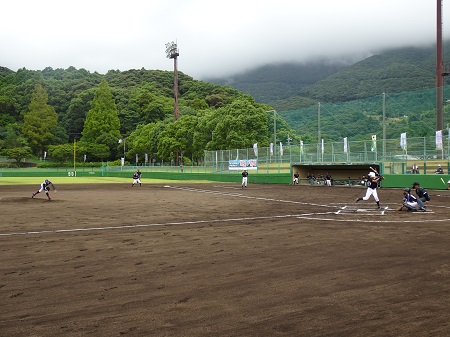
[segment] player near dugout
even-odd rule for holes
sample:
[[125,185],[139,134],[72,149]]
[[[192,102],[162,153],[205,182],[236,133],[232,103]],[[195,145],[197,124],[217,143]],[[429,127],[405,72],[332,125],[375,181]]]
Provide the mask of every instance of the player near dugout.
[[47,179],[42,183],[41,182],[40,186],[39,190],[38,190],[32,194],[32,198],[33,198],[38,194],[44,191],[48,199],[48,201],[50,201],[52,200],[49,194],[50,188],[51,185],[56,194],[56,188],[53,184],[52,182]]
[[361,197],[357,198],[355,202],[357,203],[362,200],[367,200],[372,196],[373,196],[377,205],[377,208],[380,209],[379,196],[378,198],[377,190],[379,183],[382,179],[382,176],[379,175],[374,172],[370,172],[368,175],[367,184],[368,185],[365,196],[361,198]]
[[298,172],[295,172],[293,180],[293,185],[298,185],[299,183],[299,176]]

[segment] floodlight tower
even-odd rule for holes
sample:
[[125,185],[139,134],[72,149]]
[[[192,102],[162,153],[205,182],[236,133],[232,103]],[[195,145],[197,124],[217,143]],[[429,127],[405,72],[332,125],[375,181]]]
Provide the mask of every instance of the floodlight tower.
[[179,55],[179,51],[176,43],[172,41],[166,44],[166,54],[167,58],[172,59],[174,59],[174,120],[177,120],[179,118],[178,99],[178,81],[177,62],[177,58]]

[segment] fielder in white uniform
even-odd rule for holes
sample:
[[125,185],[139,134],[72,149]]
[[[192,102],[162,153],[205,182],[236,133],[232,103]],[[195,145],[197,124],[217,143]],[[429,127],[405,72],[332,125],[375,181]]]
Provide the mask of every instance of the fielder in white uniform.
[[39,190],[38,190],[32,194],[32,198],[33,198],[38,194],[44,191],[48,199],[48,201],[50,201],[52,200],[49,194],[50,188],[51,185],[56,194],[56,188],[53,184],[52,182],[47,179],[42,183],[41,182],[40,186]]

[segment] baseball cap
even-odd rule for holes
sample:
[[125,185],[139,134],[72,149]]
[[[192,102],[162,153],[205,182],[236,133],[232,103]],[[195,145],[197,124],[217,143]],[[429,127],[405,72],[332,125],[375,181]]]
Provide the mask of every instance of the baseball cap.
[[412,187],[417,186],[415,185],[419,186],[421,185],[417,182],[413,182],[412,185]]

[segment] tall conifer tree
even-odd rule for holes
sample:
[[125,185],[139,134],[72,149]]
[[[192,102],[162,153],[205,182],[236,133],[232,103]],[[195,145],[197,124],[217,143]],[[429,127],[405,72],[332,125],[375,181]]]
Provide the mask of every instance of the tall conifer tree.
[[91,103],[91,109],[88,111],[84,126],[82,133],[82,141],[90,143],[105,144],[111,149],[117,147],[117,142],[120,137],[120,121],[118,115],[118,111],[111,91],[106,81],[104,79],[99,85],[95,93],[94,98]]
[[54,134],[58,121],[58,117],[53,107],[47,104],[48,102],[48,94],[41,84],[36,84],[35,88],[33,92],[28,112],[24,115],[24,122],[22,131],[28,140],[33,151],[37,154],[42,155],[46,147],[51,144],[51,143],[54,138]]

